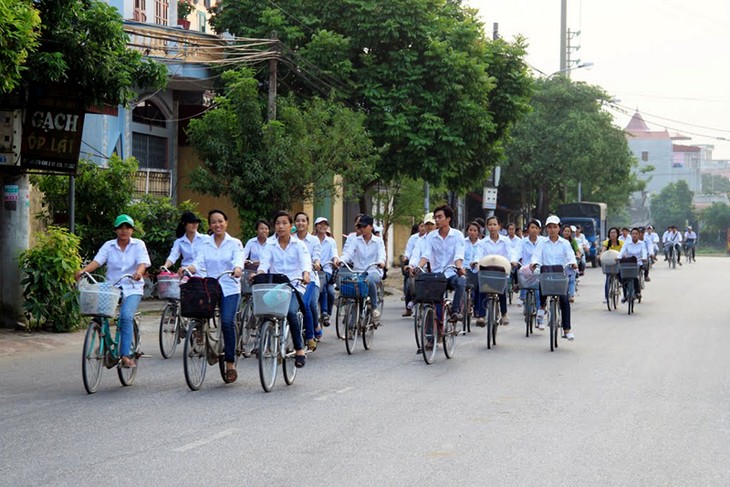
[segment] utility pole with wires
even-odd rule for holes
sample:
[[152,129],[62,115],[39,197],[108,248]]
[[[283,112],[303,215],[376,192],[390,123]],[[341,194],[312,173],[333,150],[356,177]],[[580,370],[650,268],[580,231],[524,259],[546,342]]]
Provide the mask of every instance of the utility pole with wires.
[[[274,56],[269,61],[269,75],[268,98],[268,107],[267,120],[269,121],[276,120],[277,77],[277,60],[278,56]],[[278,36],[276,31],[272,31],[270,39],[275,42],[273,48],[278,54]]]

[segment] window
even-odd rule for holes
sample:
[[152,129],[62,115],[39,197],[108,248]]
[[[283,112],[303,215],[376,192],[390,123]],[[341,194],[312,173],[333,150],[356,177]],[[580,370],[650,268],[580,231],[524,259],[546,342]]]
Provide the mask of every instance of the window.
[[199,31],[205,33],[206,31],[206,23],[207,21],[206,14],[202,12],[197,12],[199,28]]
[[169,14],[169,0],[155,0],[155,23],[161,25],[165,25],[165,26],[169,24],[168,20]]
[[132,115],[132,121],[134,122],[152,126],[166,127],[166,120],[164,115],[157,105],[148,101],[140,103],[137,107],[134,108]]
[[133,20],[141,22],[146,22],[147,18],[146,17],[146,0],[134,0]]
[[641,160],[644,161],[648,161],[649,159],[649,152],[647,151],[642,151],[641,156]]
[[132,137],[132,154],[139,162],[140,169],[167,169],[167,139],[151,135],[133,132]]

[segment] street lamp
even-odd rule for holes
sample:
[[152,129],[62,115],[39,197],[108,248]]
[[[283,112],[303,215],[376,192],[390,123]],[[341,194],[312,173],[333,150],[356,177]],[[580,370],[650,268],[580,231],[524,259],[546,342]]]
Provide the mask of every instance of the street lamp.
[[548,79],[555,75],[560,74],[566,74],[574,70],[593,67],[594,63],[590,61],[586,61],[571,67],[559,70],[553,73],[546,77]]

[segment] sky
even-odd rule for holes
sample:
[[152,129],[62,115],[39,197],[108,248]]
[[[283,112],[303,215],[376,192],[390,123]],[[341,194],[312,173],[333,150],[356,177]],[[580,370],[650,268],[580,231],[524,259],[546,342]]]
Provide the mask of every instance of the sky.
[[[568,30],[581,32],[569,42],[581,46],[570,57],[594,64],[590,67],[572,70],[570,74],[573,80],[600,86],[616,100],[617,109],[610,109],[617,126],[624,128],[635,111],[639,110],[650,129],[681,133],[693,139],[683,144],[712,144],[714,159],[730,159],[730,15],[730,0],[613,0],[609,2],[594,0],[567,0]],[[528,45],[527,64],[549,75],[559,70],[560,50],[560,18],[561,0],[465,0],[465,4],[478,9],[487,33],[491,35],[493,23],[497,21],[500,37],[511,41],[518,34],[526,38]]]

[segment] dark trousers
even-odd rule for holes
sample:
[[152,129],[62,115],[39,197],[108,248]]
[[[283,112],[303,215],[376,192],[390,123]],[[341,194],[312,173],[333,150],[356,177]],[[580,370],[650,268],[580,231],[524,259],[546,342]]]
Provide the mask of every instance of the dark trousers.
[[[567,331],[571,329],[571,310],[569,301],[568,296],[559,296],[559,303],[561,311],[562,325],[564,331]],[[547,301],[548,296],[540,295],[540,304],[541,308],[545,308]]]

